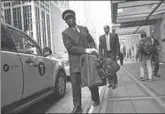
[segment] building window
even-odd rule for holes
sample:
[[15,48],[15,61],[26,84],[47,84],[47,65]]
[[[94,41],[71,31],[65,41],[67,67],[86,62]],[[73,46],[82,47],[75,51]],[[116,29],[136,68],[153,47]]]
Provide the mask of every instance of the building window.
[[59,3],[57,1],[53,1],[57,4]]
[[10,7],[10,2],[6,2],[5,4],[4,2],[4,7]]
[[35,11],[36,19],[36,23],[37,37],[37,42],[40,47],[41,45],[41,34],[40,27],[41,29],[40,24],[40,11],[38,7],[35,7]]
[[39,1],[35,1],[34,0],[35,4],[39,5]]
[[49,1],[45,1],[45,9],[48,13],[49,11]]
[[43,43],[44,47],[47,47],[46,32],[46,28],[45,21],[45,12],[43,10],[41,14],[42,20],[42,31],[41,31],[43,34]]
[[49,2],[47,1],[45,1],[45,5],[48,9],[49,7]]
[[31,0],[22,0],[22,4],[31,2]]
[[48,41],[48,47],[52,48],[51,47],[51,36],[50,33],[51,35],[50,30],[50,18],[48,14],[47,15],[47,29]]
[[40,7],[44,9],[44,1],[40,1]]
[[21,3],[21,1],[20,0],[16,0],[12,2],[12,6],[16,5],[20,5]]
[[23,6],[23,12],[24,26],[24,31],[30,35],[32,37],[33,37],[32,30],[32,17],[31,6],[29,5],[27,6]]
[[5,23],[12,25],[11,24],[11,9],[7,9],[3,10],[5,11]]
[[16,7],[18,8],[13,8],[13,17],[14,27],[15,27],[22,30],[22,25],[21,12],[21,7]]

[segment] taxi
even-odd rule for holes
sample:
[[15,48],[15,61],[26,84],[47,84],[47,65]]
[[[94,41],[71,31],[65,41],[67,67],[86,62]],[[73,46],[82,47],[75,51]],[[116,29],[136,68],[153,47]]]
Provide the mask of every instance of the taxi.
[[5,113],[7,112],[10,113],[17,113],[33,104],[50,95],[54,94],[55,98],[56,97],[62,98],[65,94],[66,88],[66,74],[65,69],[63,64],[52,57],[50,57],[52,53],[52,51],[48,46],[43,49],[30,37],[25,33],[21,31],[6,24],[1,24],[1,111]]

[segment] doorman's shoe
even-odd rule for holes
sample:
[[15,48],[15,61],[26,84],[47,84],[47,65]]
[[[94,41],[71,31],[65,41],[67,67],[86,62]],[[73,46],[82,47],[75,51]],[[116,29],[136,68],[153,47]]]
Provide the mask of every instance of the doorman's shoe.
[[144,77],[139,78],[142,80],[140,81],[144,81]]
[[97,102],[94,101],[93,104],[93,106],[97,106],[101,104],[100,103],[99,101]]
[[83,111],[81,107],[75,107],[74,109],[73,107],[72,113],[82,113]]
[[112,85],[111,83],[108,87],[110,87],[108,88],[112,87]]
[[149,79],[147,80],[151,82],[152,80],[153,79]]
[[116,89],[116,84],[114,84],[113,86],[112,84],[112,89]]
[[160,75],[158,74],[156,74],[153,76],[160,77]]

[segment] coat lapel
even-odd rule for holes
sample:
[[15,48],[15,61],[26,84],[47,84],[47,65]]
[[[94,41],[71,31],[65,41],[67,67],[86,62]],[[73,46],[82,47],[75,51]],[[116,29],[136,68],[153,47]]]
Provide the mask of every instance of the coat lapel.
[[78,35],[72,28],[68,28],[67,31],[68,35],[72,38],[77,38],[78,36]]
[[79,30],[82,40],[84,40],[83,30],[82,27],[81,27],[77,25],[79,29]]
[[109,43],[110,41],[109,45],[110,43],[110,47],[111,49],[112,41],[112,34],[110,32],[110,35],[109,38],[110,36]]
[[105,46],[104,44],[106,51],[107,49],[106,37],[104,33],[103,37],[105,44],[104,42]]

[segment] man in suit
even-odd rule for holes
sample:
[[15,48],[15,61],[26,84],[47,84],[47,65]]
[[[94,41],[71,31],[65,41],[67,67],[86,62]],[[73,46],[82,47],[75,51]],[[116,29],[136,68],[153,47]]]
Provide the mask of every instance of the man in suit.
[[[64,45],[68,52],[69,57],[70,69],[71,79],[72,87],[73,101],[74,107],[72,113],[77,113],[82,112],[81,103],[81,85],[80,87],[81,81],[81,77],[80,70],[81,72],[80,63],[80,56],[85,53],[90,54],[95,51],[96,52],[97,52],[95,43],[92,37],[89,33],[87,28],[86,27],[77,25],[76,22],[75,12],[71,10],[67,10],[63,12],[62,17],[68,25],[69,27],[65,29],[62,33],[63,41]],[[95,87],[89,87],[89,88],[91,92],[91,97],[93,102],[93,106],[97,106],[100,104],[98,88],[97,86]]]
[[155,36],[155,28],[152,24],[150,27],[150,38],[152,39],[153,49],[154,49],[152,55],[153,70],[153,75],[157,77],[160,77],[159,73],[158,75],[159,67],[159,52],[161,51],[160,42],[158,38],[156,37]]
[[[120,51],[120,47],[118,35],[115,33],[111,33],[109,32],[110,28],[108,25],[105,25],[104,28],[105,34],[100,36],[99,39],[100,43],[99,44],[99,52],[102,57],[105,58],[109,57],[110,58],[115,61],[117,60],[115,59],[119,59]],[[112,87],[114,89],[116,88],[117,80],[117,76],[115,73],[112,77],[114,78],[112,79],[111,80],[110,75],[108,79],[109,87]]]

